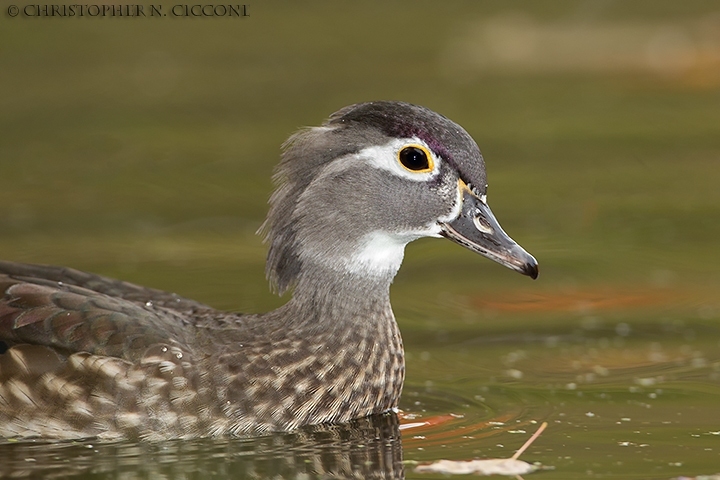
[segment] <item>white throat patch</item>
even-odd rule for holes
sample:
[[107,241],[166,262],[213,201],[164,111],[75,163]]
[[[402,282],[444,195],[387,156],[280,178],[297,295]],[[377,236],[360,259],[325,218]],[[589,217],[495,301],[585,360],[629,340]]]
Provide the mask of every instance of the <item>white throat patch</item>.
[[435,223],[425,230],[399,233],[392,233],[378,230],[366,235],[362,240],[355,256],[346,265],[346,270],[351,273],[366,276],[380,276],[395,275],[400,268],[404,255],[404,248],[411,241],[424,237],[439,237],[440,227]]
[[404,240],[399,236],[380,231],[375,231],[365,236],[361,247],[351,261],[347,266],[347,270],[352,273],[371,276],[379,276],[394,275],[400,267],[404,256],[404,250],[405,246],[410,240]]

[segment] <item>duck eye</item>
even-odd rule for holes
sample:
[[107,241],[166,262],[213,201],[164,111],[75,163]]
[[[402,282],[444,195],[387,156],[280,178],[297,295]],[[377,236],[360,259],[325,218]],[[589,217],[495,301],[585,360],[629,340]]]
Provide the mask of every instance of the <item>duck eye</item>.
[[433,168],[432,160],[428,151],[424,147],[418,146],[407,146],[398,153],[398,160],[405,168],[413,172],[417,172],[419,173],[431,171]]

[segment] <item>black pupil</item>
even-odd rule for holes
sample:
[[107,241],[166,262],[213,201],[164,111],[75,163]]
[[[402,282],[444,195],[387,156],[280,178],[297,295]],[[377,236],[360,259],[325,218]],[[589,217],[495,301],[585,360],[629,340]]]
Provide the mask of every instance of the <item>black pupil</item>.
[[428,169],[429,165],[427,156],[425,152],[419,148],[415,147],[407,147],[400,152],[400,162],[407,168],[414,171]]

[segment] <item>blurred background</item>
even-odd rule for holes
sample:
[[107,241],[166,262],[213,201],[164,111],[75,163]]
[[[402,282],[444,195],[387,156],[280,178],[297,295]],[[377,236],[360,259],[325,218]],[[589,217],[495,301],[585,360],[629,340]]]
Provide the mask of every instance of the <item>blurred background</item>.
[[[259,311],[283,302],[268,294],[262,271],[265,250],[255,233],[264,217],[281,143],[298,127],[320,124],[330,113],[350,103],[380,99],[403,100],[428,106],[462,124],[477,140],[488,162],[490,203],[506,230],[541,261],[541,279],[534,284],[446,242],[424,240],[410,246],[396,288],[404,300],[403,282],[414,276],[413,289],[437,291],[459,276],[472,280],[456,288],[479,292],[502,287],[538,295],[581,290],[667,287],[685,293],[718,285],[720,217],[720,9],[715,2],[611,2],[301,2],[265,1],[247,5],[248,17],[34,18],[3,16],[0,37],[0,250],[4,259],[70,265],[172,290],[224,308]],[[428,298],[422,291],[407,297]]]
[[[284,140],[299,127],[320,124],[329,114],[348,104],[384,98],[422,104],[462,124],[481,146],[488,168],[490,204],[504,229],[540,261],[540,277],[535,283],[444,240],[424,239],[410,245],[391,294],[408,349],[408,395],[419,394],[432,376],[453,379],[459,364],[448,353],[469,338],[521,339],[530,334],[552,339],[582,331],[581,349],[548,354],[546,366],[557,361],[558,384],[573,390],[592,375],[607,375],[616,366],[646,365],[660,346],[667,358],[691,363],[699,357],[717,381],[720,303],[720,5],[714,1],[423,1],[363,2],[266,0],[247,4],[248,17],[42,18],[0,16],[0,257],[10,260],[71,266],[175,292],[224,309],[252,312],[273,308],[286,301],[271,294],[263,275],[265,248],[257,235],[272,188],[271,175]],[[501,352],[488,359],[479,379],[527,386],[538,357]],[[636,347],[611,349],[598,338],[637,340]],[[661,335],[679,339],[671,353]],[[583,357],[587,338],[597,356]],[[422,369],[434,355],[447,360]],[[702,349],[691,342],[703,338]]]

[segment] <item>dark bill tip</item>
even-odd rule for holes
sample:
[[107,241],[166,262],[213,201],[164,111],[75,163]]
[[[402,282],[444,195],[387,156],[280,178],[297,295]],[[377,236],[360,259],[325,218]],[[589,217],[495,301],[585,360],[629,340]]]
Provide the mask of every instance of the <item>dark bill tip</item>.
[[533,262],[529,262],[525,264],[522,268],[522,273],[526,275],[531,277],[533,279],[537,279],[539,271],[537,262],[535,261]]

